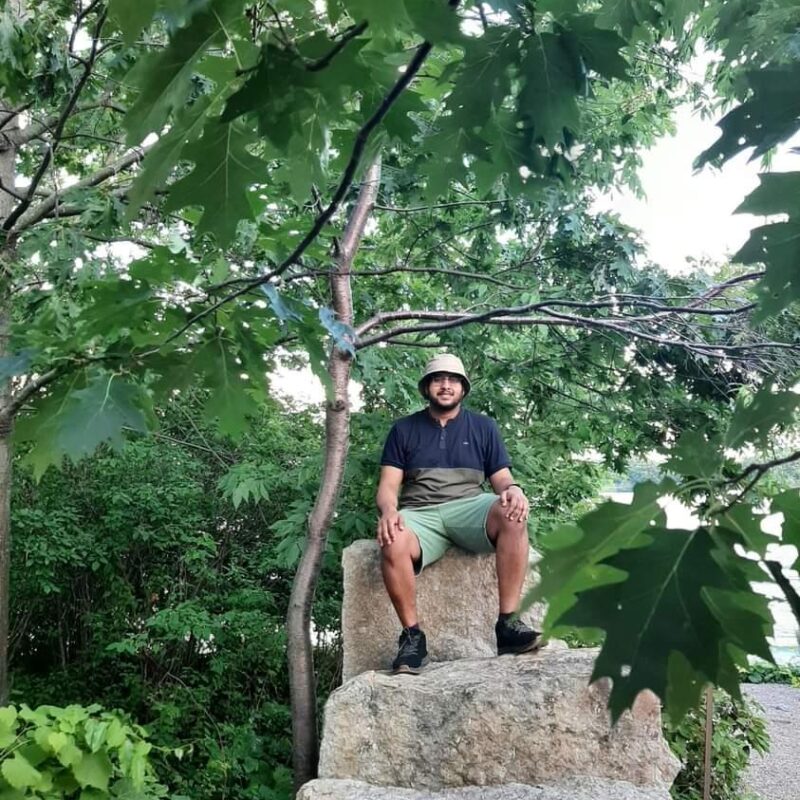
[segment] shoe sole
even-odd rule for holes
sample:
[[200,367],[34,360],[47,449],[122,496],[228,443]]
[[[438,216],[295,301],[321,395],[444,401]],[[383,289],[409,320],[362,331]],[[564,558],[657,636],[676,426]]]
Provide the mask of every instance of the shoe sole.
[[391,671],[391,674],[396,675],[403,674],[416,675],[420,674],[423,668],[429,663],[429,659],[425,657],[419,667],[415,668],[405,664],[399,666]]
[[543,641],[541,637],[537,637],[529,643],[520,647],[512,647],[498,648],[498,655],[506,655],[510,654],[514,655],[518,655],[526,653],[534,653],[547,646],[547,642]]

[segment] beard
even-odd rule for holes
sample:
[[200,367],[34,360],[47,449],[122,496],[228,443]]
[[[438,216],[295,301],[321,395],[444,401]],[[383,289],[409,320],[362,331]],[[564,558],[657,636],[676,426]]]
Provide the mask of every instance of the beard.
[[450,411],[458,407],[462,400],[463,396],[450,395],[450,396],[440,398],[429,394],[429,404],[431,409],[436,412],[443,412]]

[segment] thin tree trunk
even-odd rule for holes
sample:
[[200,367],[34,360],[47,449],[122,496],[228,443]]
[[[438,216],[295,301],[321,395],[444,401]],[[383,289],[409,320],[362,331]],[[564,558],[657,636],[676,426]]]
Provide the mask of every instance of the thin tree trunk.
[[[348,452],[350,407],[348,391],[352,355],[334,346],[328,366],[333,385],[333,396],[327,400],[325,415],[325,461],[319,489],[308,523],[306,545],[294,579],[287,617],[287,643],[292,712],[293,760],[295,789],[317,776],[318,761],[318,733],[315,678],[310,628],[312,607],[328,531],[339,497]],[[376,200],[381,171],[380,160],[376,159],[367,172],[342,240],[331,277],[331,292],[334,311],[341,322],[352,326],[353,316],[350,271],[368,219]]]
[[[14,418],[9,407],[11,390],[10,381],[0,382],[0,706],[8,703],[9,691],[8,662],[9,653],[10,543],[10,501],[12,466],[11,436]],[[0,130],[0,180],[8,192],[0,188],[0,222],[5,220],[16,205],[16,200],[12,193],[16,184],[16,156],[15,135],[19,129],[19,115],[12,115]],[[8,343],[10,320],[10,290],[13,266],[13,245],[6,241],[0,241],[0,358],[9,355]],[[23,17],[25,8],[23,0],[12,0],[9,4],[10,11],[19,19]],[[7,118],[2,109],[11,108],[11,104],[0,95],[0,121]]]

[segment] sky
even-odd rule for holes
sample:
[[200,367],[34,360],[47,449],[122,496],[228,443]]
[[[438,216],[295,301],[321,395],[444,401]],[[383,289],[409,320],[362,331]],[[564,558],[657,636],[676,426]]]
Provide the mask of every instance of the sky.
[[[708,167],[696,174],[692,165],[695,158],[718,138],[719,130],[713,121],[694,114],[689,106],[682,106],[676,113],[676,135],[664,137],[643,155],[643,164],[639,174],[646,196],[643,201],[628,193],[612,193],[598,198],[596,208],[615,210],[625,223],[642,231],[651,260],[673,273],[687,269],[687,258],[699,259],[706,257],[719,261],[736,252],[747,239],[750,229],[763,223],[763,219],[749,214],[733,214],[735,209],[758,184],[758,172],[763,169],[759,161],[748,162],[749,153],[745,152],[732,159],[720,170]],[[786,152],[795,142],[790,142],[776,155],[771,168],[778,171],[800,168],[800,159]]]

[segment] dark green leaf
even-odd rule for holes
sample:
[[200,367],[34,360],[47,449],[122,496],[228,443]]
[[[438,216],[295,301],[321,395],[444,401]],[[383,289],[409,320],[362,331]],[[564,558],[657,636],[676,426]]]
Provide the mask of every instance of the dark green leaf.
[[618,78],[628,81],[628,64],[620,52],[628,43],[614,31],[596,27],[596,19],[594,15],[581,15],[570,18],[565,24],[565,35],[583,59],[588,68],[608,78]]
[[746,79],[752,90],[752,97],[729,112],[717,125],[723,133],[714,144],[700,155],[695,163],[697,169],[708,163],[719,166],[743,150],[754,148],[751,160],[764,154],[776,145],[790,138],[800,127],[800,93],[796,90],[800,82],[800,62],[795,61],[785,65],[768,67],[747,74]]
[[759,308],[754,316],[756,321],[760,321],[784,308],[800,298],[800,270],[797,266],[800,262],[800,221],[771,224],[753,229],[748,240],[738,252],[732,257],[732,261],[747,264],[763,264],[767,272],[756,288],[759,299]]
[[65,456],[75,461],[91,453],[101,444],[106,442],[117,449],[123,445],[126,430],[144,432],[148,429],[149,401],[142,389],[128,383],[121,377],[109,372],[96,372],[90,376],[86,386],[69,392],[69,387],[61,387],[61,394],[50,397],[35,416],[21,420],[18,431],[22,439],[33,440],[34,445],[26,459],[33,467],[35,476],[40,477],[50,465],[59,465]]
[[543,33],[528,40],[527,49],[521,64],[524,84],[520,93],[519,112],[521,120],[532,128],[534,138],[549,146],[564,142],[564,129],[576,133],[580,122],[576,97],[584,89],[585,75],[579,58],[570,50],[568,41],[562,36],[550,33]]
[[166,205],[167,209],[178,209],[191,205],[203,206],[204,212],[197,226],[197,233],[209,232],[214,234],[221,245],[226,245],[234,239],[239,221],[253,217],[253,212],[248,197],[248,190],[253,185],[267,180],[267,164],[248,152],[247,147],[253,142],[249,132],[238,122],[226,124],[213,120],[207,124],[201,139],[184,148],[184,158],[193,161],[195,165],[191,173],[171,186]]
[[670,459],[665,465],[665,469],[669,472],[691,477],[713,478],[718,473],[723,461],[723,456],[719,448],[719,443],[716,439],[709,441],[708,437],[701,431],[694,431],[690,430],[683,433],[674,447],[669,451]]
[[759,186],[748,195],[734,213],[747,213],[766,216],[780,214],[787,214],[791,217],[800,217],[800,172],[771,172],[759,174]]
[[726,435],[725,442],[728,447],[738,449],[749,442],[763,447],[769,446],[771,433],[776,426],[781,429],[791,424],[800,401],[800,395],[792,391],[774,392],[768,386],[760,389],[756,395],[748,402],[742,400],[738,401]]
[[[764,639],[764,619],[743,604],[738,616],[745,632],[734,639],[724,629],[714,612],[728,614],[731,598],[714,594],[717,603],[713,612],[706,599],[708,589],[737,592],[737,583],[720,566],[715,556],[714,540],[705,529],[690,531],[651,528],[648,532],[649,545],[633,550],[621,551],[604,563],[629,575],[625,581],[579,594],[577,605],[567,611],[561,621],[578,627],[599,628],[606,631],[606,638],[594,667],[593,678],[610,677],[613,682],[609,707],[614,719],[631,706],[641,689],[651,689],[664,700],[668,695],[669,664],[673,652],[681,652],[700,681],[719,681],[728,671],[728,656],[722,651],[725,641],[745,649],[758,630]],[[697,694],[692,682],[684,686],[669,686],[669,696],[677,699],[679,707],[687,708]]]
[[212,0],[209,6],[192,17],[188,24],[173,35],[167,47],[146,57],[135,67],[129,78],[140,90],[138,98],[125,117],[125,126],[128,132],[127,144],[138,145],[150,132],[160,132],[170,113],[182,108],[185,104],[195,66],[210,47],[222,43],[226,37],[226,26],[241,15],[244,0]]

